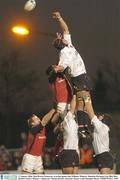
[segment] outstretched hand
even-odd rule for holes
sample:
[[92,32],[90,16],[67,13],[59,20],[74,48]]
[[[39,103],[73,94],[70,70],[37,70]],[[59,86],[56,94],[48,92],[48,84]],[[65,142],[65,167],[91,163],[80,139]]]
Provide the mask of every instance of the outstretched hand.
[[62,39],[63,37],[61,33],[57,32],[56,35],[58,39]]

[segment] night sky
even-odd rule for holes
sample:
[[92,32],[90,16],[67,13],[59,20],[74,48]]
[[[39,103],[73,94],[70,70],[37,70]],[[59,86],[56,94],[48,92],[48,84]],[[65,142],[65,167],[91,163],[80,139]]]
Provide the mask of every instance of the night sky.
[[[29,36],[25,37],[19,37],[11,33],[11,29],[13,25],[19,24],[23,24],[27,25],[29,29],[33,32],[42,32],[55,33],[60,30],[58,25],[55,20],[52,19],[52,12],[56,11],[60,11],[61,14],[66,21],[69,27],[69,29],[72,35],[72,39],[73,43],[82,56],[87,68],[88,74],[92,77],[93,83],[96,78],[96,73],[99,68],[107,61],[111,62],[114,68],[120,66],[120,61],[119,63],[120,55],[120,0],[36,0],[37,4],[36,8],[31,12],[25,12],[24,9],[25,0],[5,0],[0,2],[0,58],[4,57],[8,55],[12,52],[16,51],[20,53],[21,58],[19,63],[21,64],[25,63],[27,65],[27,69],[32,71],[36,71],[40,76],[38,86],[37,97],[43,97],[42,101],[39,106],[42,107],[48,105],[48,100],[51,99],[48,87],[48,82],[45,73],[46,68],[51,64],[55,64],[58,59],[58,56],[56,51],[52,45],[53,37],[43,36],[39,34],[34,33]],[[18,66],[19,71],[23,71],[20,66]]]
[[120,46],[119,32],[120,32],[120,0],[37,0],[37,6],[34,11],[30,12],[25,12],[23,8],[26,1],[24,0],[8,0],[6,1],[2,1],[0,7],[0,22],[1,26],[0,31],[1,36],[0,51],[0,57],[16,49],[20,51],[23,57],[27,62],[29,68],[35,68],[40,70],[43,75],[45,68],[46,70],[47,65],[55,63],[58,57],[56,51],[52,46],[52,42],[53,38],[49,37],[43,37],[39,35],[32,34],[31,36],[23,38],[19,38],[14,35],[10,32],[11,27],[15,24],[20,23],[27,24],[32,31],[53,32],[59,31],[57,24],[51,17],[52,11],[60,11],[69,26],[70,31],[72,35],[73,44],[74,44],[80,53],[84,60],[88,71],[94,79],[95,71],[100,65],[103,60],[108,59],[115,62],[119,60],[120,52],[119,50]]

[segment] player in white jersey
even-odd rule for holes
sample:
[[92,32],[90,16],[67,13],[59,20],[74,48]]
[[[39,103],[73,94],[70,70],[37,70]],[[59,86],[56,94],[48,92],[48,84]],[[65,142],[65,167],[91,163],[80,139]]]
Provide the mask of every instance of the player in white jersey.
[[86,97],[86,108],[87,112],[92,124],[93,124],[94,128],[93,135],[93,146],[95,154],[96,164],[101,174],[109,174],[113,173],[112,168],[113,170],[113,158],[110,152],[109,143],[109,134],[110,128],[109,128],[111,120],[110,117],[104,116],[106,115],[98,116],[98,117],[96,116],[92,107],[88,102]]
[[55,48],[59,51],[59,61],[57,65],[53,65],[54,71],[57,72],[62,72],[67,68],[69,68],[69,73],[71,77],[71,81],[74,89],[76,91],[77,99],[77,109],[83,111],[85,110],[85,101],[84,97],[86,97],[86,94],[89,98],[89,103],[91,104],[90,90],[92,89],[91,83],[87,74],[84,62],[82,58],[73,45],[71,40],[71,36],[67,25],[63,18],[61,16],[59,12],[54,12],[53,14],[53,18],[57,20],[61,28],[63,34],[57,33],[57,37],[54,41],[53,44]]
[[70,106],[70,110],[69,110],[64,118],[64,119],[61,123],[59,127],[63,133],[63,148],[61,152],[59,154],[59,160],[62,170],[63,174],[77,174],[79,169],[79,155],[78,138],[78,125],[75,119],[75,115],[74,113],[76,105],[76,95],[73,95],[73,97]]

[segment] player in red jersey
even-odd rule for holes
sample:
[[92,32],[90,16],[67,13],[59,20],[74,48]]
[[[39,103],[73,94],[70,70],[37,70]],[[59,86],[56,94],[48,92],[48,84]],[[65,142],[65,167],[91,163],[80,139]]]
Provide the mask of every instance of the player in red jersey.
[[47,113],[42,119],[42,121],[40,118],[33,114],[31,118],[28,121],[29,131],[27,145],[26,151],[23,157],[21,167],[23,173],[36,173],[43,174],[44,172],[42,156],[43,155],[44,147],[46,139],[45,130],[45,126],[50,120],[55,112],[55,109],[53,109]]
[[65,117],[63,116],[66,115],[67,111],[68,111],[70,102],[72,97],[73,92],[72,91],[72,87],[69,80],[67,76],[67,71],[65,72],[59,73],[61,72],[57,73],[55,72],[53,67],[51,66],[49,66],[46,72],[46,73],[48,76],[49,86],[51,91],[54,98],[54,99],[56,106],[56,110],[57,112],[53,118],[52,121],[53,125],[57,120],[58,118],[59,120],[59,114],[61,117]]

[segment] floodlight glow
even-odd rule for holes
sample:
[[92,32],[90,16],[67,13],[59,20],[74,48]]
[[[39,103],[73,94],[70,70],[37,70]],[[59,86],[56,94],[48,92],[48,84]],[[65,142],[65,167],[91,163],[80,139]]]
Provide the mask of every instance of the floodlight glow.
[[12,32],[17,34],[21,35],[25,36],[23,35],[28,35],[30,33],[28,29],[26,27],[20,26],[15,26],[12,28]]

